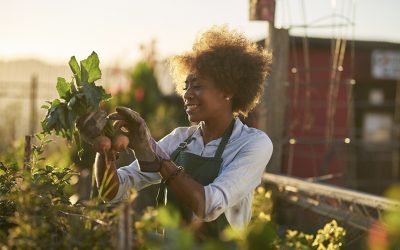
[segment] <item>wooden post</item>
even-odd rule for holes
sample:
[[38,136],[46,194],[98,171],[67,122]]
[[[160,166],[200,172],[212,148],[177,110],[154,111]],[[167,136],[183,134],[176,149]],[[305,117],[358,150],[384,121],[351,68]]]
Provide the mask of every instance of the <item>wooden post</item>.
[[394,181],[398,181],[400,176],[399,172],[400,172],[399,168],[400,158],[399,154],[400,152],[400,148],[399,144],[400,138],[400,77],[396,82],[396,93],[395,98],[394,119],[394,145],[392,145],[392,174]]
[[30,170],[31,151],[31,137],[30,135],[26,135],[25,138],[24,159],[24,169],[26,170]]
[[118,244],[118,249],[121,250],[129,250],[133,249],[132,227],[131,205],[131,202],[125,202],[122,207],[121,213],[119,215],[119,220],[118,227],[119,225]]
[[30,94],[30,116],[29,133],[32,135],[36,133],[37,117],[37,95],[38,81],[38,77],[35,75],[33,75],[31,79]]
[[286,92],[288,73],[289,39],[288,29],[275,29],[272,23],[269,28],[269,36],[268,41],[266,38],[266,48],[272,52],[273,59],[270,76],[266,82],[265,91],[260,109],[260,128],[268,134],[273,143],[274,150],[269,165],[268,163],[267,171],[273,173],[281,173],[282,155],[282,145],[285,143],[284,136],[286,105]]

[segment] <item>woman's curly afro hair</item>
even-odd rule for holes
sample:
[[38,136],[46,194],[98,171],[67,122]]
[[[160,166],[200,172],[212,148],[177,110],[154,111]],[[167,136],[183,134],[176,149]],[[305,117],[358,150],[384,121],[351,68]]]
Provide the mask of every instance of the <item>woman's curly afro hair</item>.
[[250,41],[242,34],[235,30],[231,30],[226,26],[214,26],[202,34],[195,42],[191,51],[172,57],[169,61],[172,75],[176,84],[177,93],[182,95],[186,77],[190,73],[194,73],[199,76],[212,80],[219,89],[232,96],[232,106],[234,114],[240,114],[246,116],[259,102],[263,92],[264,82],[267,76],[271,62],[271,54],[260,48],[254,43]]

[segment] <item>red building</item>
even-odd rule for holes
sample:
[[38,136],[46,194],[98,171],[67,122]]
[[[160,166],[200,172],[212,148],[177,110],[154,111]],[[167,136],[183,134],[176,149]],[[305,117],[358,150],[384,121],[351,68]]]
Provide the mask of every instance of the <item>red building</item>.
[[288,66],[287,101],[284,140],[282,158],[282,174],[291,175],[306,178],[327,179],[331,182],[369,192],[379,194],[391,184],[400,178],[399,160],[400,80],[400,44],[368,41],[352,41],[315,38],[290,37]]

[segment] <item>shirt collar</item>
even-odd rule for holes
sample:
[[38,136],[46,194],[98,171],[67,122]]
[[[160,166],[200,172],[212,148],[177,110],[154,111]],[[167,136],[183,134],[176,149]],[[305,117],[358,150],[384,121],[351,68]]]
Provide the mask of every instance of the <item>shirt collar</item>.
[[[229,140],[228,143],[235,140],[240,137],[240,133],[242,130],[244,125],[239,118],[235,117],[235,122],[233,130]],[[202,137],[200,128],[198,127],[195,131],[192,136],[192,140],[201,140],[202,142]],[[206,145],[211,146],[218,146],[222,138],[223,137],[221,137],[211,141]]]

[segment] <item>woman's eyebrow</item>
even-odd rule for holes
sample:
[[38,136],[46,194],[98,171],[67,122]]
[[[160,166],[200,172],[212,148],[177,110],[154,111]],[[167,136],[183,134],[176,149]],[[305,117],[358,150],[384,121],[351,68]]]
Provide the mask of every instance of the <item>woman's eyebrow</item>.
[[185,81],[186,84],[190,84],[188,83],[193,82],[197,80],[198,79],[197,76],[193,75],[189,75]]

